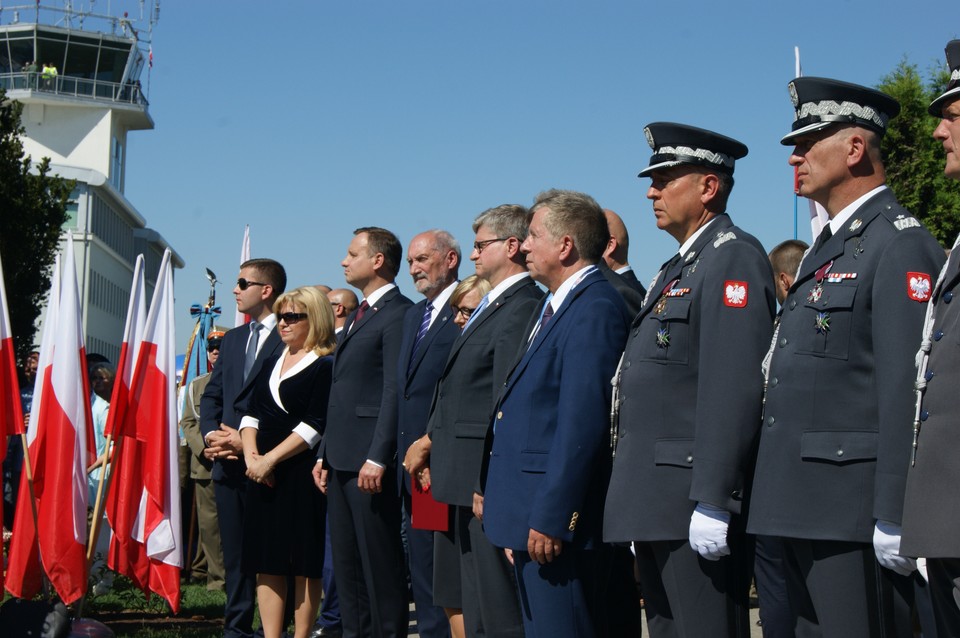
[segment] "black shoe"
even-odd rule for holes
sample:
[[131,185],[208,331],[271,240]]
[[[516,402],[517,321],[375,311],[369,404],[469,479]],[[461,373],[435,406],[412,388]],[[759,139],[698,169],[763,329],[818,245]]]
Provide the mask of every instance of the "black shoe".
[[315,630],[310,634],[310,638],[341,638],[342,634],[342,629],[339,627],[322,627]]

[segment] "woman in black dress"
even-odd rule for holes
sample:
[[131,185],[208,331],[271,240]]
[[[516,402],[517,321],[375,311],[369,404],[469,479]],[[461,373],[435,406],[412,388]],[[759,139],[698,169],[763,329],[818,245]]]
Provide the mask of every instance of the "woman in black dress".
[[324,559],[325,499],[314,487],[311,472],[315,459],[315,448],[324,432],[335,339],[333,312],[327,298],[314,287],[302,287],[286,293],[277,299],[273,308],[279,317],[278,331],[286,347],[282,353],[265,364],[257,380],[248,412],[242,419],[240,430],[249,481],[243,534],[243,571],[257,574],[257,599],[265,638],[279,638],[282,633],[288,577],[293,575],[295,638],[307,638],[317,613],[321,592],[321,573]]

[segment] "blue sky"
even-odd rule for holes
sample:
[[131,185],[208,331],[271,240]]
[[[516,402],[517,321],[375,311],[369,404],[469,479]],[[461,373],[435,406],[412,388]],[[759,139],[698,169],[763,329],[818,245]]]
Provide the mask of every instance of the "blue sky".
[[[188,262],[176,279],[178,339],[185,343],[191,325],[189,305],[207,300],[206,266],[225,282],[217,290],[226,317],[233,318],[232,294],[244,225],[250,223],[252,255],[276,258],[286,265],[291,286],[320,283],[344,286],[340,262],[355,227],[375,224],[395,231],[405,247],[416,233],[437,226],[451,231],[466,247],[472,243],[471,220],[483,209],[506,202],[529,204],[539,191],[553,187],[583,190],[624,217],[631,235],[631,260],[642,282],[648,281],[677,245],[657,228],[645,193],[650,181],[635,177],[651,156],[641,130],[650,121],[678,121],[716,130],[747,143],[751,153],[739,163],[729,211],[735,222],[770,247],[793,234],[792,172],[779,138],[789,130],[793,113],[785,87],[794,74],[794,46],[800,46],[804,73],[874,85],[905,56],[925,71],[942,61],[944,43],[960,34],[960,10],[955,0],[881,1],[656,2],[537,0],[408,0],[233,2],[166,0],[153,36],[154,68],[144,78],[157,128],[128,137],[126,196]],[[404,270],[398,282],[409,296],[417,296]],[[801,221],[800,237],[808,240],[809,226]],[[460,274],[473,272],[468,260]]]

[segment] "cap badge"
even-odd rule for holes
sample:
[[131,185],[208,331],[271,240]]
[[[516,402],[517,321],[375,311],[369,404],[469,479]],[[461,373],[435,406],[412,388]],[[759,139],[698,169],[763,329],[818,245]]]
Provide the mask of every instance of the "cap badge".
[[654,138],[652,133],[649,127],[645,127],[644,132],[647,142],[651,149],[656,149]]
[[799,105],[799,99],[794,82],[790,82],[788,85],[788,90],[790,97],[792,103],[795,108]]

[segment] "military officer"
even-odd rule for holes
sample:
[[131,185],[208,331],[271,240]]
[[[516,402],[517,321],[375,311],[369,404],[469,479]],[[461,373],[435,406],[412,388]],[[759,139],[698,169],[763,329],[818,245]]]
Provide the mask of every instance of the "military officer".
[[898,554],[904,483],[909,458],[915,335],[919,334],[932,281],[944,259],[942,250],[927,230],[902,207],[886,185],[879,144],[888,121],[901,110],[895,99],[873,89],[829,79],[802,76],[788,85],[797,116],[782,144],[795,146],[788,162],[796,168],[800,195],[822,204],[831,219],[803,260],[788,293],[772,354],[748,527],[748,532],[782,537],[789,595],[797,635],[849,636],[912,635],[909,617],[913,589],[912,562]]
[[764,249],[755,238],[734,225],[725,211],[733,183],[734,162],[748,154],[745,144],[713,132],[681,124],[652,123],[644,130],[655,155],[639,176],[653,178],[646,196],[652,201],[657,227],[673,236],[680,248],[658,273],[633,324],[620,365],[614,410],[619,419],[612,476],[606,497],[604,541],[635,543],[650,636],[749,636],[748,599],[751,554],[740,517],[752,464],[752,447],[759,424],[763,381],[760,365],[770,340],[775,307],[772,271]]
[[[901,553],[908,556],[925,556],[938,636],[960,636],[960,558],[960,498],[956,489],[960,481],[960,465],[956,462],[960,439],[957,430],[958,411],[955,396],[960,379],[960,358],[957,351],[960,344],[960,307],[951,303],[960,285],[960,254],[956,243],[947,264],[934,286],[925,322],[918,369],[917,388],[923,400],[918,403],[914,427],[915,457],[908,470],[904,508]],[[946,46],[946,58],[952,74],[946,91],[929,106],[929,113],[941,120],[933,136],[943,144],[946,155],[945,175],[951,179],[960,180],[960,40],[953,40]]]

